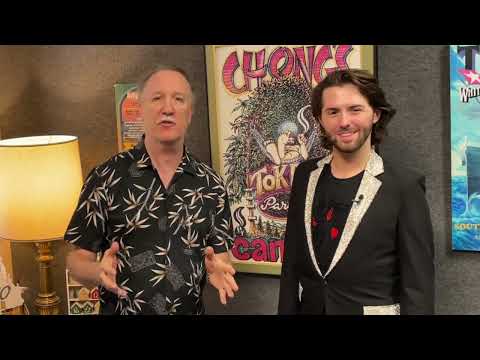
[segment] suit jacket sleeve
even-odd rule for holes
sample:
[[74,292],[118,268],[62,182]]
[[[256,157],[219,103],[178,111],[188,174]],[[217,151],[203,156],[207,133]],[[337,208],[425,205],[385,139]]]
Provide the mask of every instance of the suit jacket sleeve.
[[[300,169],[297,168],[291,190],[284,243],[284,254],[280,282],[280,287],[278,311],[280,315],[297,314],[299,303],[299,286],[298,275],[296,267],[297,255],[297,247],[298,235],[301,231],[301,227],[305,225],[297,219],[303,219],[304,210],[298,207],[298,195],[299,180],[302,175]],[[305,196],[305,194],[300,194],[300,196]]]
[[400,308],[401,314],[434,314],[434,255],[433,232],[428,204],[425,197],[425,176],[418,178],[409,186],[405,190],[403,194],[403,203],[401,207],[398,228],[400,280]]

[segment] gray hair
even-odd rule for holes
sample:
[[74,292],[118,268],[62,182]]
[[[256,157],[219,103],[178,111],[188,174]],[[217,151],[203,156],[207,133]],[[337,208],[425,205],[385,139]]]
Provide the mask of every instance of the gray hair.
[[172,71],[176,72],[180,74],[185,78],[189,85],[191,90],[192,96],[192,109],[195,104],[195,96],[191,82],[189,77],[186,71],[178,66],[170,65],[158,64],[148,71],[142,75],[136,84],[137,88],[138,96],[140,98],[147,82],[153,76],[157,73],[161,71]]

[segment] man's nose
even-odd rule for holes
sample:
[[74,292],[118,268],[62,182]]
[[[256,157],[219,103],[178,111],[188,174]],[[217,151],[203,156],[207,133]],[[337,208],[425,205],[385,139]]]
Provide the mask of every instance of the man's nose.
[[166,98],[164,104],[162,111],[165,114],[172,114],[174,111],[174,107],[173,100],[168,98]]
[[339,115],[339,125],[343,128],[348,127],[350,124],[350,120],[349,115],[345,112],[340,112]]

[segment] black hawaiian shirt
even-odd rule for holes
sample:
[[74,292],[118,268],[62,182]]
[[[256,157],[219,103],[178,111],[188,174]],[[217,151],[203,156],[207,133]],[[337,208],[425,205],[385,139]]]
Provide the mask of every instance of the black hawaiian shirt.
[[71,220],[65,236],[66,241],[81,248],[97,253],[105,252],[115,240],[121,245],[118,255],[117,284],[128,292],[127,299],[121,299],[100,286],[101,314],[203,314],[202,291],[206,280],[203,250],[211,245],[216,253],[226,252],[232,245],[232,225],[227,193],[223,182],[213,169],[196,159],[186,150],[168,189],[163,184],[152,164],[142,140],[135,148],[118,154],[91,171],[83,186],[77,208]]

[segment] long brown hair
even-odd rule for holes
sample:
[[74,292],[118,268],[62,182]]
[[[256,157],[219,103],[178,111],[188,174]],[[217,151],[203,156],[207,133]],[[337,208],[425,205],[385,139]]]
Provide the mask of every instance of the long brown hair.
[[[327,75],[313,90],[311,100],[312,114],[319,121],[323,105],[322,98],[324,90],[334,86],[342,86],[348,84],[353,84],[367,100],[370,106],[376,111],[380,111],[380,118],[372,127],[371,145],[379,145],[387,134],[387,125],[395,114],[396,110],[387,102],[384,92],[378,85],[377,79],[364,70],[349,69],[347,70],[338,70]],[[332,145],[329,141],[320,122],[319,123],[322,132],[321,137],[324,148],[332,149]]]

